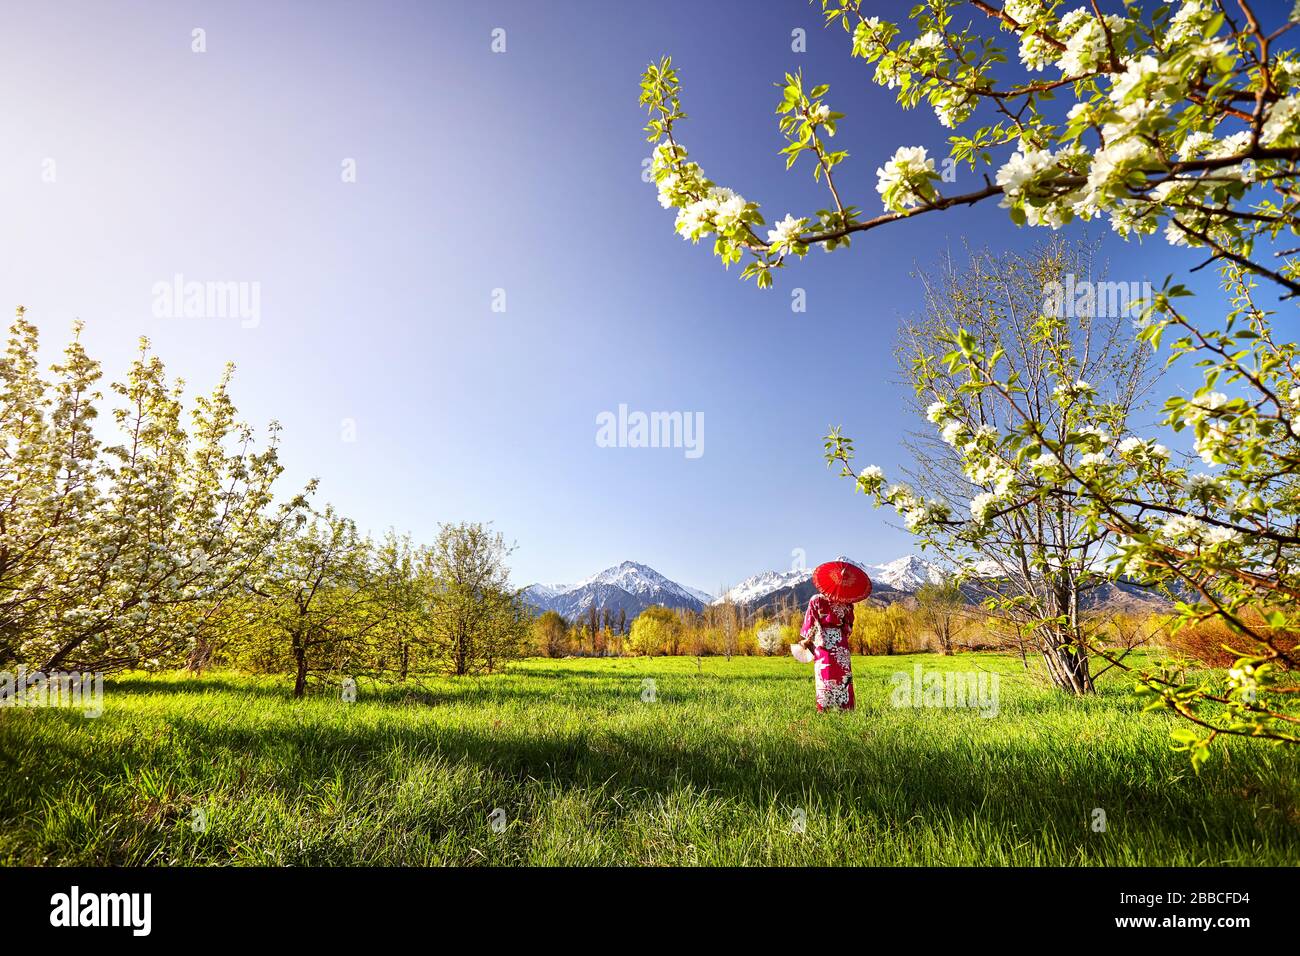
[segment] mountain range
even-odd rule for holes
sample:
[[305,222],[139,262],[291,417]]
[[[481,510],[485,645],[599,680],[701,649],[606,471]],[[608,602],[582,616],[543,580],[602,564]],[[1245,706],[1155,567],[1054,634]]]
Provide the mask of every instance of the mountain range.
[[[882,586],[893,590],[914,592],[925,583],[939,583],[946,575],[940,566],[914,555],[907,555],[886,564],[876,565],[849,558],[841,558],[866,570],[872,581],[873,589]],[[811,569],[794,569],[786,572],[772,571],[762,572],[747,579],[725,593],[718,601],[728,598],[737,604],[748,605],[774,592],[811,580]]]
[[[523,598],[541,611],[552,610],[569,619],[578,618],[594,606],[598,611],[624,612],[629,620],[650,606],[658,605],[697,611],[729,600],[749,613],[804,606],[814,592],[810,569],[799,568],[786,571],[766,571],[753,575],[718,596],[672,581],[649,566],[631,561],[625,561],[571,585],[534,584],[524,590]],[[940,582],[947,576],[942,566],[911,554],[884,564],[874,564],[841,557],[865,569],[874,583],[869,602],[879,606],[911,598],[923,584]],[[1086,607],[1119,610],[1150,609],[1166,603],[1162,598],[1135,584],[1119,581],[1102,585],[1083,596]],[[962,586],[970,602],[975,604],[995,588],[990,577],[990,584],[969,584]]]
[[[571,620],[585,613],[593,606],[598,610],[624,611],[629,618],[654,605],[698,611],[709,605],[729,600],[751,612],[781,605],[802,605],[812,596],[811,570],[767,571],[754,575],[717,597],[701,590],[672,581],[649,566],[631,561],[626,561],[571,585],[535,584],[525,589],[523,598],[540,610],[552,610]],[[877,603],[888,603],[914,593],[923,583],[942,580],[943,573],[940,567],[911,554],[883,565],[852,561],[868,571],[873,583],[873,597]]]
[[612,612],[625,611],[629,619],[648,607],[655,605],[699,611],[714,598],[707,593],[673,582],[652,568],[632,561],[625,561],[571,585],[552,585],[536,584],[524,590],[524,599],[541,610],[552,610],[572,620],[594,606],[599,612],[607,608]]

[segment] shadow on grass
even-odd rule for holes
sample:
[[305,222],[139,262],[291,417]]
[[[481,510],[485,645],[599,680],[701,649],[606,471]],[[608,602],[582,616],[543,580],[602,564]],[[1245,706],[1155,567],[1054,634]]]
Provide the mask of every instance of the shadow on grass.
[[156,678],[128,675],[124,676],[110,676],[105,683],[105,694],[110,695],[123,692],[132,694],[177,696],[190,695],[199,696],[210,693],[290,699],[293,685],[281,679],[269,678],[257,680],[244,677],[234,680],[216,676],[175,677]]
[[[606,787],[638,796],[608,809],[615,816],[645,805],[639,796],[670,797],[689,787],[764,813],[774,804],[851,808],[892,828],[918,820],[968,819],[1027,834],[1037,825],[1063,839],[1062,821],[1078,819],[1081,834],[1089,807],[1106,807],[1114,818],[1186,846],[1249,846],[1255,840],[1300,848],[1296,793],[1271,782],[1264,787],[1253,778],[1257,760],[1220,761],[1191,777],[1182,755],[1168,755],[1149,767],[1133,767],[1106,750],[1062,752],[1015,739],[972,746],[959,734],[923,733],[907,736],[879,732],[888,717],[888,673],[861,668],[859,688],[866,719],[811,715],[811,670],[759,675],[687,669],[667,671],[660,682],[661,699],[700,703],[764,686],[784,692],[793,680],[806,685],[805,709],[790,712],[791,739],[733,732],[729,724],[701,734],[688,722],[628,730],[601,724],[606,715],[638,706],[640,680],[653,675],[655,660],[621,672],[584,666],[552,670],[523,667],[486,680],[362,687],[363,701],[414,706],[565,703],[592,708],[577,731],[507,720],[504,726],[400,723],[400,719],[317,721],[303,718],[284,679],[160,678],[129,676],[111,680],[106,692],[175,695],[225,694],[283,701],[288,706],[268,709],[273,723],[262,728],[185,713],[159,713],[158,726],[113,746],[81,730],[77,717],[56,734],[19,720],[8,726],[0,719],[0,772],[25,781],[8,789],[0,811],[38,814],[62,793],[130,791],[141,772],[170,777],[185,791],[221,791],[232,767],[258,788],[273,774],[275,787],[292,804],[334,779],[381,780],[397,766],[436,761],[477,769],[507,788],[599,791]],[[1005,714],[1061,713],[1060,699],[1027,695],[1018,700],[1003,700]],[[337,700],[337,687],[315,686],[308,702]],[[581,677],[571,696],[544,677]],[[854,720],[823,735],[818,721]],[[1102,704],[1090,700],[1077,702],[1082,711]]]
[[[973,764],[970,753],[936,739],[908,738],[905,753],[893,746],[878,753],[869,736],[829,742],[849,747],[829,752],[826,740],[779,749],[748,747],[737,739],[696,743],[681,738],[653,741],[628,733],[535,734],[501,729],[434,726],[422,729],[387,726],[371,728],[288,726],[258,732],[210,725],[184,717],[171,720],[177,735],[204,753],[256,754],[269,748],[298,754],[294,776],[305,790],[343,770],[361,779],[391,771],[395,750],[407,761],[434,760],[477,767],[507,785],[539,783],[561,790],[606,788],[667,797],[688,785],[764,812],[776,801],[793,805],[853,805],[854,811],[886,820],[976,818],[987,824],[1024,828],[1027,820],[1041,819],[1044,829],[1056,829],[1053,822],[1078,817],[1081,834],[1088,807],[1102,806],[1145,829],[1181,841],[1221,840],[1234,845],[1267,835],[1270,840],[1300,846],[1295,793],[1256,793],[1274,812],[1255,816],[1241,798],[1243,788],[1256,785],[1246,767],[1220,766],[1174,788],[1163,774],[1150,774],[1138,783],[1124,762],[1104,759],[1068,764],[1018,755],[1004,748],[1005,762]],[[100,771],[120,775],[123,766],[104,760]],[[1207,802],[1221,805],[1208,813]]]
[[[688,700],[701,694],[727,693],[731,688],[778,687],[793,682],[807,685],[811,697],[813,682],[811,671],[783,675],[724,674],[677,671],[630,670],[625,672],[579,668],[559,670],[511,670],[484,677],[434,678],[427,684],[416,677],[404,682],[380,681],[365,677],[358,679],[358,701],[370,703],[437,705],[487,701],[592,702],[602,698],[615,705],[640,698],[645,678],[654,678],[659,686],[658,694]],[[105,685],[106,696],[120,693],[167,696],[196,696],[223,694],[293,701],[291,681],[273,677],[255,680],[205,676],[190,678],[111,677]],[[309,681],[305,701],[339,700],[342,680],[315,675]],[[547,685],[528,690],[519,683],[571,682],[575,676],[585,680],[572,686],[571,694]]]

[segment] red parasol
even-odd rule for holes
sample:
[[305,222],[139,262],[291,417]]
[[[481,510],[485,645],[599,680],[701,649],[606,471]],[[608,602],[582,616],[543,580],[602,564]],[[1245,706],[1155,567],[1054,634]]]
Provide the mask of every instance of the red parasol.
[[820,592],[834,601],[846,603],[855,603],[863,600],[870,594],[872,587],[869,576],[863,569],[847,561],[838,560],[824,563],[815,568],[812,575],[813,583]]

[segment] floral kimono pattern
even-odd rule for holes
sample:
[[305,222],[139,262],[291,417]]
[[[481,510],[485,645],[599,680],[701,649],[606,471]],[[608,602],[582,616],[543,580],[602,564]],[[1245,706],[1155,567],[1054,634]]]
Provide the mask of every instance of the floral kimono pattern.
[[810,600],[801,633],[805,637],[813,631],[817,632],[814,642],[814,667],[817,710],[853,710],[855,702],[851,665],[851,658],[848,642],[852,632],[853,608],[851,604],[833,602],[824,595],[817,594]]

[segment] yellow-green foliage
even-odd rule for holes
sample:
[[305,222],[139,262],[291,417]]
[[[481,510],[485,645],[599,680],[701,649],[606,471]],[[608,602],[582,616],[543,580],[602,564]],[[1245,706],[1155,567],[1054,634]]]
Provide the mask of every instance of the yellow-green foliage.
[[626,643],[630,652],[649,656],[678,653],[682,627],[677,615],[669,609],[658,607],[652,607],[639,614],[633,624]]
[[893,603],[884,608],[877,608],[863,604],[856,608],[853,641],[853,650],[859,653],[886,655],[911,652],[923,648],[922,628],[915,613],[900,603]]

